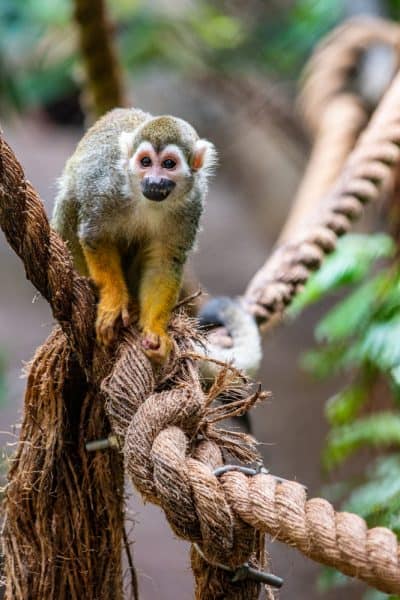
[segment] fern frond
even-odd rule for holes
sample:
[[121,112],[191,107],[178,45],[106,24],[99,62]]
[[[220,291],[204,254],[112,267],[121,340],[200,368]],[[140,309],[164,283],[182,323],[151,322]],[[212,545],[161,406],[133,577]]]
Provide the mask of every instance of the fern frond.
[[355,335],[360,333],[360,328],[366,325],[371,318],[374,308],[380,300],[380,297],[392,286],[392,276],[386,270],[376,276],[359,287],[331,310],[327,314],[316,327],[316,339],[320,341],[328,341],[328,342],[345,340]]
[[319,300],[329,293],[349,284],[357,283],[362,280],[376,261],[381,258],[388,258],[394,254],[394,243],[390,236],[380,233],[372,235],[356,234],[350,234],[339,240],[336,251],[325,261],[321,269],[312,276],[302,293],[295,299],[289,312],[291,316],[295,317],[307,306]]
[[400,363],[400,313],[386,321],[372,323],[359,343],[355,345],[353,350],[356,355],[359,354],[363,359],[377,366],[380,370],[385,371],[395,370]]
[[367,519],[377,516],[388,510],[391,511],[394,503],[398,504],[400,501],[400,457],[395,455],[386,460],[385,466],[385,470],[374,469],[369,471],[370,480],[353,491],[349,498],[344,505],[344,510],[355,512]]
[[302,368],[318,379],[322,379],[335,374],[342,370],[354,365],[349,361],[347,355],[349,348],[343,344],[332,344],[316,349],[318,350],[310,350],[302,355],[300,362]]
[[392,412],[381,412],[381,413],[362,418],[350,424],[348,424],[332,429],[328,436],[327,443],[323,455],[323,463],[326,469],[331,469],[340,464],[352,454],[360,448],[365,446],[385,448],[394,445],[400,445],[400,414]]
[[368,390],[366,382],[364,383],[354,384],[343,390],[329,399],[326,404],[325,409],[325,414],[330,424],[334,426],[343,425],[354,420],[360,409],[368,398]]

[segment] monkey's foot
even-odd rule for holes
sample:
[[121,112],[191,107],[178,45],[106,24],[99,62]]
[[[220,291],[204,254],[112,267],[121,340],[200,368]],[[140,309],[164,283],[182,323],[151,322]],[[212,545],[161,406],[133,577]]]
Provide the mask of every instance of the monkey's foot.
[[148,331],[143,331],[142,346],[146,354],[151,361],[161,364],[165,362],[169,355],[172,347],[172,342],[167,333],[159,334],[146,330]]
[[102,345],[106,346],[110,345],[115,338],[118,328],[121,323],[125,327],[129,326],[131,320],[130,313],[128,309],[128,304],[126,303],[121,306],[111,309],[103,307],[99,304],[96,325],[96,333],[97,341]]

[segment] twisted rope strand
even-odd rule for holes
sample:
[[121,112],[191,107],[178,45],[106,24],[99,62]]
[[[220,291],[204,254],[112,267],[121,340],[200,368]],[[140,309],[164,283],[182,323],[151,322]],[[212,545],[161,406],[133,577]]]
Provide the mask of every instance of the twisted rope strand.
[[65,244],[57,234],[51,230],[42,201],[30,183],[25,177],[21,166],[0,130],[0,224],[10,245],[23,262],[27,277],[50,304],[54,315],[73,344],[81,359],[81,364],[86,368],[91,364],[94,336],[95,296],[87,279],[79,276],[73,267],[71,258]]
[[343,94],[349,94],[354,88],[354,75],[357,69],[361,55],[370,47],[377,44],[384,44],[392,48],[398,55],[400,51],[400,26],[396,23],[381,18],[364,16],[358,16],[347,20],[344,24],[333,30],[316,48],[304,71],[302,90],[298,102],[302,114],[309,129],[314,135],[318,134],[324,113],[334,99]]
[[260,474],[250,479],[237,471],[222,475],[223,486],[229,503],[235,512],[247,523],[259,530],[270,534],[273,538],[297,548],[304,554],[315,561],[334,567],[346,575],[358,578],[387,593],[400,593],[400,549],[395,534],[384,527],[367,528],[365,521],[357,515],[343,512],[336,512],[328,501],[318,498],[307,500],[304,487],[295,482],[286,482],[278,483],[272,476]]
[[243,298],[249,309],[259,320],[261,326],[268,325],[272,317],[280,317],[285,309],[309,278],[312,272],[319,268],[326,254],[334,250],[338,237],[349,231],[353,221],[359,217],[362,212],[364,203],[378,199],[381,187],[391,181],[395,169],[400,161],[400,73],[395,79],[345,164],[340,178],[325,199],[323,205],[310,221],[299,228],[297,235],[287,243],[277,247],[272,255],[250,281]]
[[113,42],[111,25],[108,19],[105,0],[74,0],[74,15],[78,28],[81,52],[86,72],[88,90],[91,96],[90,100],[92,105],[94,116],[100,117],[107,111],[125,104],[121,69]]
[[348,156],[367,121],[367,111],[355,94],[342,93],[332,99],[321,116],[319,127],[308,163],[291,208],[290,213],[279,236],[278,245],[290,241],[293,235],[297,230],[300,223],[311,214],[316,202],[324,198],[324,195],[340,174],[344,163]]
[[[378,18],[364,17],[350,19],[327,36],[314,52],[305,69],[298,105],[304,120],[314,139],[314,143],[307,167],[293,202],[291,211],[279,237],[278,244],[290,240],[298,227],[311,213],[317,203],[324,200],[324,196],[340,174],[344,164],[360,133],[367,122],[371,111],[385,92],[399,65],[400,59],[400,28],[397,24]],[[371,80],[370,65],[376,69],[380,67],[386,73],[374,84]],[[381,64],[377,67],[374,57],[378,49],[383,47],[388,48],[383,60],[381,52]]]
[[[222,464],[221,450],[224,444],[217,437],[216,442],[197,437],[198,425],[205,420],[207,400],[198,385],[196,372],[191,374],[192,379],[170,391],[156,392],[147,360],[142,353],[136,338],[125,336],[112,372],[101,387],[107,399],[106,408],[114,428],[124,439],[123,451],[129,476],[144,498],[161,506],[175,534],[201,546],[202,552],[211,563],[205,583],[204,560],[193,552],[192,557],[197,580],[196,598],[211,597],[208,585],[215,589],[221,576],[226,583],[227,574],[211,566],[220,563],[234,569],[250,557],[255,547],[254,530],[264,532],[293,547],[314,560],[334,567],[348,575],[356,577],[385,592],[400,593],[400,550],[395,534],[386,528],[368,529],[364,520],[353,514],[336,512],[326,499],[306,499],[305,487],[295,482],[286,481],[278,482],[273,476],[260,474],[250,478],[239,472],[229,472],[217,479],[213,470]],[[257,588],[247,596],[236,588],[223,597],[230,598],[257,598]]]

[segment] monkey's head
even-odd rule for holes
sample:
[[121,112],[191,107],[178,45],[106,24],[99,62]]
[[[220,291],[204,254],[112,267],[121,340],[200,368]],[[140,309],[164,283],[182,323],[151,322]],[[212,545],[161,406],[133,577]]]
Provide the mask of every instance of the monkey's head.
[[168,197],[171,201],[184,197],[191,191],[195,184],[206,185],[207,177],[216,163],[216,154],[214,146],[208,140],[200,139],[193,127],[183,120],[169,116],[160,116],[148,120],[132,133],[127,132],[121,133],[120,142],[121,151],[127,169],[130,183],[133,192],[139,192],[148,200],[158,202],[165,201]]

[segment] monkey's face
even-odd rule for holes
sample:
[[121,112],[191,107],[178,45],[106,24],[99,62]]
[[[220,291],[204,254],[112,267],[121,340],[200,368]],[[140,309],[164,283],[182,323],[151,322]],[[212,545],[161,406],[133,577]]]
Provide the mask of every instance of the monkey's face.
[[177,145],[173,144],[169,144],[158,152],[149,141],[144,141],[139,145],[130,162],[131,173],[139,180],[141,192],[144,197],[152,201],[160,202],[165,200],[176,188],[180,188],[182,183],[188,180],[191,175],[190,170],[184,155]]
[[213,145],[204,140],[198,140],[193,143],[193,148],[188,159],[186,151],[176,143],[167,143],[159,148],[148,140],[142,140],[133,151],[128,163],[129,174],[133,190],[139,188],[142,195],[147,199],[154,202],[162,202],[169,197],[169,202],[183,198],[190,192],[199,174],[203,171],[205,175],[210,163],[206,156],[215,155]]

